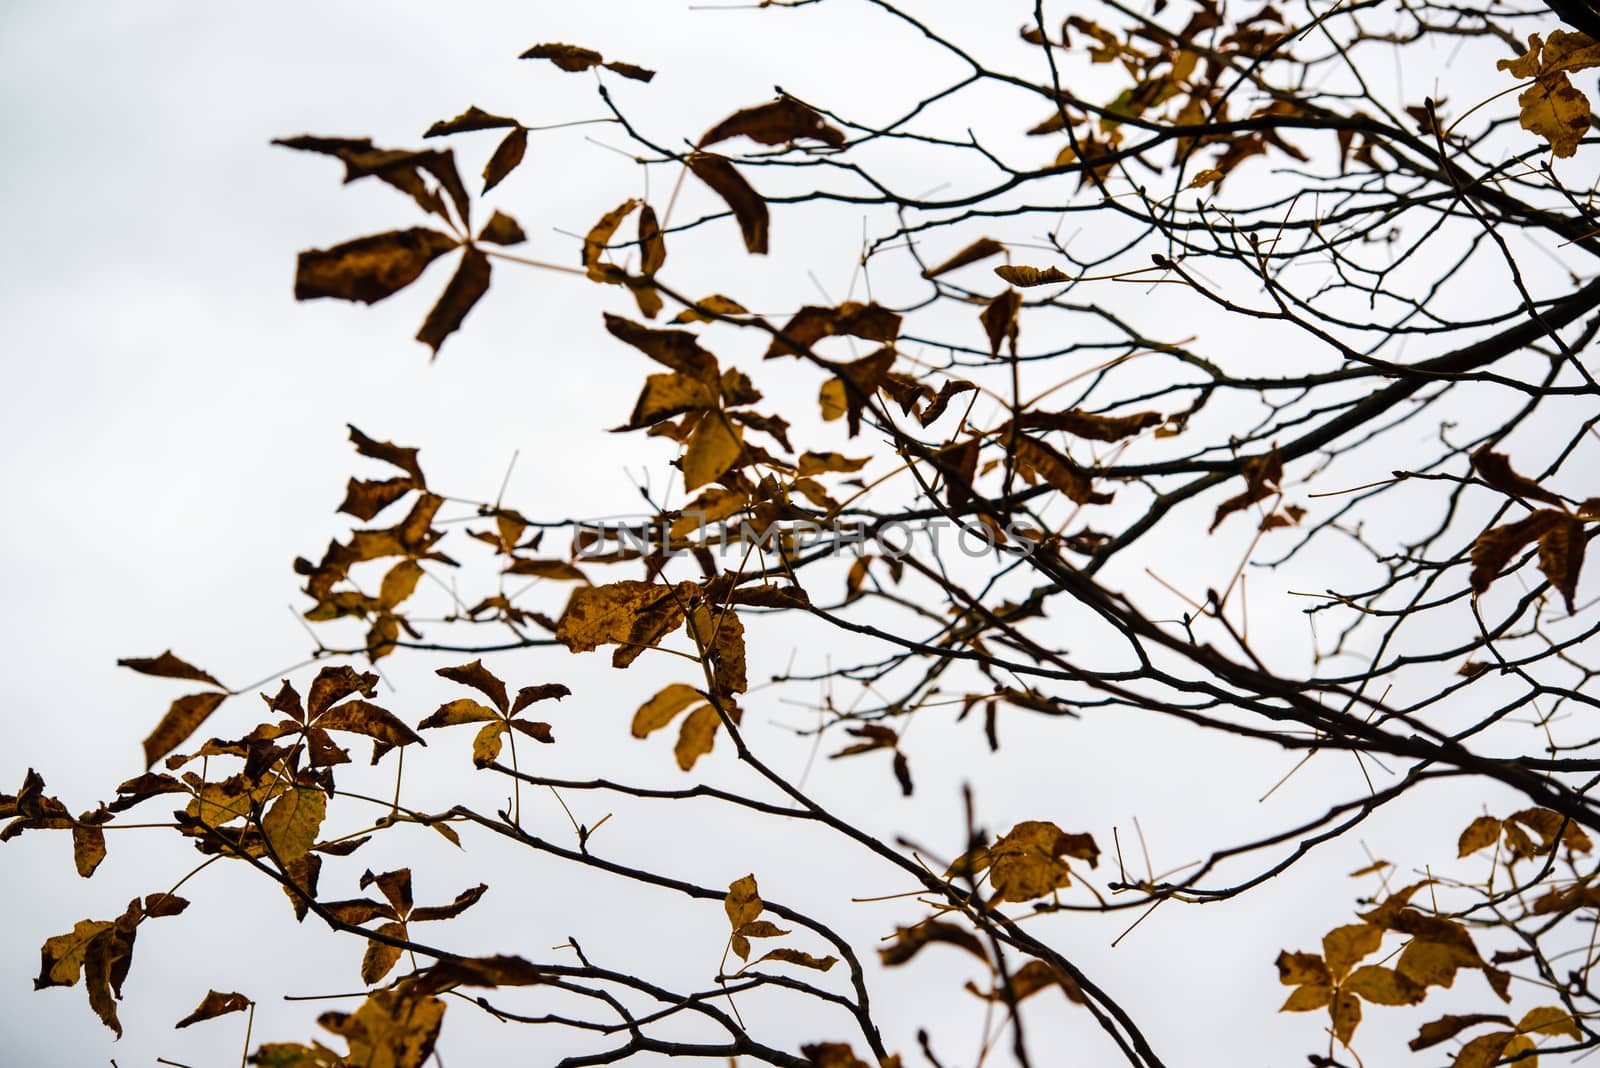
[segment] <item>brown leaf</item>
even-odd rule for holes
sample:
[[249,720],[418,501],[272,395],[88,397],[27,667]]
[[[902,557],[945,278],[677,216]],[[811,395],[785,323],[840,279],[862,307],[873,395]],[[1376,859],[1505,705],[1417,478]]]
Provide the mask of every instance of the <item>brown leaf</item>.
[[769,359],[784,355],[800,355],[822,338],[835,335],[852,336],[889,344],[898,337],[902,319],[900,315],[876,303],[845,302],[837,307],[803,306],[781,330],[782,338],[775,338],[764,356]]
[[79,875],[85,878],[91,877],[105,856],[106,850],[104,833],[99,827],[75,824],[71,829],[74,863]]
[[522,557],[513,560],[504,573],[509,574],[533,576],[559,581],[568,581],[589,582],[588,578],[582,570],[565,561],[552,559],[539,559]]
[[517,120],[488,113],[474,106],[469,106],[467,110],[452,119],[438,121],[432,124],[423,136],[427,138],[499,128],[516,127],[520,125]]
[[635,65],[618,61],[605,61],[600,53],[582,47],[557,43],[538,44],[521,54],[520,59],[547,59],[565,72],[578,72],[600,65],[631,79],[646,82],[654,78],[655,72]]
[[1268,453],[1244,458],[1240,463],[1241,473],[1246,481],[1246,490],[1219,505],[1208,533],[1213,532],[1227,516],[1281,492],[1280,487],[1284,472],[1282,462],[1275,445]]
[[610,282],[615,280],[612,272],[603,261],[605,254],[616,231],[629,214],[637,208],[640,202],[634,198],[630,198],[615,208],[605,213],[591,228],[585,237],[581,254],[581,262],[591,280],[601,282]]
[[919,421],[921,426],[928,427],[944,414],[950,402],[955,396],[974,391],[977,387],[972,383],[964,380],[951,378],[944,382],[934,400],[920,416]]
[[418,908],[410,911],[407,919],[412,922],[427,922],[451,919],[459,915],[478,901],[487,891],[487,885],[481,883],[458,894],[450,905]]
[[542,684],[524,687],[518,690],[510,711],[512,716],[532,704],[551,699],[560,699],[571,694],[570,690],[565,684]]
[[1418,1051],[1438,1044],[1454,1037],[1465,1029],[1484,1023],[1498,1023],[1508,1027],[1512,1026],[1512,1021],[1506,1016],[1483,1014],[1470,1015],[1446,1015],[1437,1020],[1422,1025],[1416,1038],[1412,1039],[1408,1044],[1413,1051]]
[[507,712],[509,705],[505,683],[483,666],[480,659],[467,664],[437,669],[435,674],[478,690],[488,696],[497,708],[503,713]]
[[172,703],[164,717],[143,743],[147,768],[182,744],[216,709],[229,695],[218,692],[205,692],[179,698]]
[[1165,417],[1151,410],[1123,416],[1105,416],[1074,409],[1057,412],[1024,412],[1019,425],[1026,429],[1053,430],[1063,431],[1081,438],[1112,442],[1136,435],[1145,428],[1163,423]]
[[1514,471],[1507,455],[1492,451],[1486,444],[1471,455],[1472,466],[1479,476],[1494,489],[1514,498],[1536,500],[1564,508],[1564,502],[1560,497]]
[[389,442],[379,441],[369,437],[353,425],[347,424],[350,439],[360,455],[384,461],[405,471],[417,487],[424,487],[425,479],[418,461],[419,449],[397,446]]
[[628,430],[642,428],[693,411],[699,411],[719,407],[719,391],[702,378],[678,372],[671,374],[653,374],[648,376],[627,423],[619,429]]
[[1022,288],[1027,288],[1042,285],[1062,283],[1073,281],[1070,277],[1053,267],[1043,269],[1029,266],[1015,265],[1003,265],[993,269],[996,274],[1009,284]]
[[244,994],[236,993],[223,994],[211,989],[205,996],[196,1008],[176,1024],[176,1028],[184,1028],[196,1023],[223,1015],[247,1010],[253,1004]]
[[752,963],[752,966],[769,960],[787,963],[815,970],[826,972],[837,962],[837,958],[831,955],[819,958],[804,952],[789,948],[777,948],[769,951]]
[[[367,943],[361,966],[361,977],[363,982],[369,985],[375,984],[388,974],[401,957],[403,951],[400,947],[374,940]],[[375,929],[377,934],[402,939],[407,937],[404,925],[394,922],[387,922]]]
[[1011,352],[1015,357],[1019,330],[1018,313],[1021,303],[1021,294],[1015,289],[1008,288],[989,302],[979,317],[990,342],[992,356],[998,357],[1002,344],[1009,342]]
[[372,304],[387,297],[413,282],[433,260],[458,246],[456,239],[438,231],[425,228],[412,228],[404,231],[392,231],[358,239],[324,250],[309,250],[299,255],[294,295],[297,300],[330,297]]
[[966,950],[987,964],[988,957],[981,940],[974,932],[950,922],[931,919],[911,927],[897,927],[893,944],[878,949],[881,962],[886,966],[897,966],[908,962],[925,946],[935,943],[950,944]]
[[117,660],[117,665],[127,667],[141,673],[161,677],[181,679],[208,683],[221,689],[225,689],[221,683],[210,674],[181,660],[169,650],[153,658],[122,658]]
[[524,160],[528,138],[528,130],[518,125],[502,139],[487,162],[482,173],[484,181],[483,193],[487,193],[503,181]]
[[[1519,551],[1542,538],[1559,525],[1570,522],[1571,518],[1563,512],[1545,509],[1536,511],[1518,521],[1486,530],[1473,543],[1470,554],[1472,565],[1469,582],[1474,593],[1480,595],[1484,593]],[[1564,559],[1555,559],[1552,553],[1552,567],[1560,565],[1562,575],[1572,559],[1569,552]],[[1541,551],[1541,569],[1545,562]],[[1581,552],[1577,560],[1581,566]]]
[[821,473],[852,473],[860,470],[868,463],[870,458],[849,458],[834,452],[823,453],[805,452],[799,459],[798,472],[800,476],[805,477]]
[[514,218],[499,211],[495,211],[488,222],[479,233],[478,240],[506,246],[520,244],[527,240],[526,235]]
[[661,269],[664,264],[666,256],[666,249],[659,223],[654,210],[649,204],[644,204],[641,209],[638,224],[638,239],[642,251],[641,270],[645,275],[653,275]]
[[1586,549],[1586,540],[1583,521],[1575,517],[1563,515],[1561,519],[1554,521],[1539,540],[1539,569],[1562,595],[1569,615],[1575,611],[1574,600]]
[[346,495],[338,510],[364,520],[370,520],[390,505],[416,488],[414,480],[407,478],[394,478],[386,480],[358,480],[353,478],[348,480]]
[[766,204],[729,161],[721,156],[698,152],[686,159],[688,168],[727,203],[739,224],[747,250],[754,254],[767,254],[769,217]]
[[1005,252],[1005,246],[992,238],[984,237],[973,242],[938,265],[922,272],[922,278],[930,279],[1001,253]]
[[487,291],[490,284],[491,268],[489,258],[478,249],[470,247],[465,250],[454,275],[429,313],[416,338],[428,345],[436,354],[446,338],[458,329],[466,316],[477,302]]
[[693,307],[687,308],[676,316],[673,321],[679,323],[714,321],[714,316],[736,316],[749,314],[748,310],[732,299],[720,294],[714,294],[696,302]]
[[999,439],[1014,447],[1014,454],[1020,466],[1035,473],[1046,482],[1078,504],[1102,504],[1111,502],[1111,494],[1094,492],[1089,474],[1069,458],[1042,441],[1022,434],[1016,434],[1014,440],[1002,432]]
[[855,1056],[851,1047],[845,1043],[825,1042],[803,1045],[800,1050],[813,1068],[871,1068],[867,1064]]
[[604,319],[609,333],[671,369],[710,382],[718,379],[720,371],[716,358],[700,346],[694,333],[682,330],[658,330],[645,327],[606,312]]
[[622,581],[605,585],[580,588],[572,594],[557,626],[555,637],[573,652],[591,651],[605,644],[622,644],[612,660],[615,665],[624,667],[639,655],[643,648],[653,645],[682,623],[683,607],[693,584],[662,585],[633,581]]
[[777,145],[804,139],[819,141],[836,148],[844,144],[844,134],[830,125],[812,108],[788,96],[781,96],[775,101],[738,111],[714,126],[697,142],[697,147],[703,149],[718,142],[739,136],[746,136],[762,144]]

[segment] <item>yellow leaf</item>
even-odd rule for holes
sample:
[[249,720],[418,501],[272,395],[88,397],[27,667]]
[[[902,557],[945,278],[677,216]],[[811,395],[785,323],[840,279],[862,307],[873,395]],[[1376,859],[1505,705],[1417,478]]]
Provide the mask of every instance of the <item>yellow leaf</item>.
[[724,901],[724,907],[731,929],[735,931],[758,918],[764,910],[764,904],[760,898],[757,883],[754,876],[751,874],[736,880],[730,885]]
[[713,706],[706,705],[694,710],[683,722],[675,748],[675,754],[679,767],[686,771],[690,770],[701,756],[712,751],[715,734],[722,721]]
[[832,378],[823,384],[819,396],[822,420],[829,422],[836,421],[844,416],[848,409],[846,389],[843,381],[837,378]]
[[508,729],[505,721],[498,720],[485,724],[475,737],[473,744],[473,761],[476,767],[485,767],[498,759],[502,746],[503,736]]
[[705,700],[701,692],[686,684],[677,683],[666,686],[637,710],[632,721],[631,732],[635,738],[643,738],[669,724],[681,712],[695,702]]
[[1373,965],[1367,965],[1355,970],[1342,985],[1341,989],[1357,994],[1370,1003],[1393,1006],[1418,1004],[1424,999],[1426,992],[1425,988],[1393,970]]
[[1285,951],[1280,953],[1275,963],[1278,970],[1281,983],[1285,985],[1329,985],[1332,978],[1326,965],[1319,955],[1307,953],[1290,953]]
[[1335,1036],[1342,1043],[1347,1046],[1362,1017],[1360,1002],[1354,994],[1341,991],[1333,996],[1329,1009]]
[[718,391],[711,385],[699,378],[680,373],[649,375],[627,423],[623,429],[638,429],[692,411],[715,408],[718,402]]
[[722,476],[739,459],[743,449],[739,432],[720,411],[711,411],[703,417],[691,436],[682,463],[685,488],[691,491]]
[[1518,1023],[1517,1030],[1522,1033],[1538,1033],[1553,1036],[1567,1036],[1575,1040],[1582,1040],[1583,1034],[1569,1013],[1558,1006],[1541,1006],[1530,1010]]
[[1456,1054],[1453,1068],[1488,1068],[1499,1061],[1516,1035],[1511,1032],[1492,1032],[1471,1040]]
[[1465,857],[1498,841],[1501,831],[1501,821],[1493,817],[1482,816],[1473,820],[1462,833],[1458,842],[1458,857]]
[[1333,994],[1332,987],[1324,984],[1310,984],[1294,989],[1281,1007],[1279,1012],[1297,1012],[1312,1011],[1326,1007],[1331,1003]]
[[298,786],[289,790],[275,800],[262,817],[262,829],[273,852],[281,862],[289,862],[304,856],[315,842],[326,813],[326,797],[319,788]]
[[1197,173],[1186,188],[1193,189],[1220,182],[1224,176],[1223,172],[1214,168],[1208,168]]
[[1382,940],[1382,929],[1365,923],[1342,926],[1331,931],[1323,938],[1324,957],[1328,969],[1335,980],[1343,978],[1355,963],[1378,949]]
[[[361,966],[361,978],[364,983],[371,985],[383,979],[392,969],[402,955],[402,951],[399,947],[373,940],[368,942]],[[389,922],[381,925],[376,929],[376,933],[397,938],[406,938],[406,929],[401,923]]]
[[1567,158],[1574,155],[1579,143],[1589,129],[1590,106],[1587,97],[1572,85],[1564,71],[1542,76],[1519,95],[1520,121],[1523,128],[1546,139],[1556,157]]
[[41,969],[39,978],[35,982],[35,989],[58,985],[67,986],[75,985],[79,980],[87,946],[94,937],[112,926],[110,921],[83,920],[76,923],[71,933],[48,938],[41,947]]
[[1396,964],[1396,970],[1415,983],[1424,986],[1450,987],[1459,968],[1480,966],[1482,962],[1473,949],[1455,943],[1433,942],[1414,939],[1402,952]]

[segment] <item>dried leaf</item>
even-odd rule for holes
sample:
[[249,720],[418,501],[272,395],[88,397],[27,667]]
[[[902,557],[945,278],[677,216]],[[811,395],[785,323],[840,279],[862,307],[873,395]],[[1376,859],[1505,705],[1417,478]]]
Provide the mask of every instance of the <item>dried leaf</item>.
[[427,138],[499,128],[516,127],[520,125],[517,120],[488,113],[474,106],[469,106],[467,110],[452,119],[438,121],[431,125],[423,136]]
[[719,478],[737,463],[744,451],[740,430],[721,411],[710,411],[702,417],[691,436],[682,463],[686,491],[692,491]]
[[688,168],[727,203],[739,224],[747,250],[754,254],[767,254],[769,217],[766,204],[728,160],[719,156],[696,152],[686,160]]
[[1053,267],[1043,269],[1035,267],[1009,264],[994,268],[994,273],[1008,283],[1021,288],[1028,288],[1042,285],[1063,283],[1073,281],[1070,277]]
[[1561,498],[1514,471],[1507,456],[1493,451],[1486,444],[1471,455],[1471,463],[1478,475],[1493,488],[1515,498],[1537,500],[1560,507],[1565,506]]
[[[361,977],[363,982],[369,985],[379,982],[390,972],[402,955],[402,949],[397,946],[373,940],[367,943],[361,966]],[[389,922],[381,925],[374,932],[380,935],[403,939],[407,937],[406,928],[401,923]]]
[[819,958],[810,954],[790,948],[776,948],[769,951],[752,963],[752,966],[769,960],[792,964],[810,969],[826,972],[837,962],[837,958],[831,955]]
[[506,246],[520,244],[527,240],[526,235],[514,218],[499,211],[495,211],[478,236],[478,240]]
[[223,994],[211,989],[205,996],[196,1008],[176,1024],[176,1028],[184,1028],[201,1021],[236,1012],[246,1011],[253,1003],[244,995],[236,992]]
[[685,684],[675,683],[665,687],[637,710],[632,720],[631,733],[636,738],[645,738],[651,733],[668,725],[682,712],[694,703],[706,700],[699,690]]
[[224,689],[223,685],[210,674],[180,659],[169,650],[153,658],[123,658],[117,660],[117,665],[127,667],[141,673],[156,676],[202,682]]
[[509,706],[505,683],[483,666],[480,659],[472,662],[458,666],[437,669],[436,674],[444,678],[457,682],[475,689],[489,697],[497,709],[505,713]]
[[1501,833],[1501,821],[1493,817],[1481,816],[1472,821],[1459,837],[1458,844],[1458,857],[1465,857],[1481,849],[1494,844],[1498,841]]
[[895,942],[878,950],[882,963],[886,966],[898,966],[911,960],[925,946],[936,943],[950,944],[966,950],[987,964],[988,958],[981,939],[973,932],[950,922],[931,919],[911,927],[900,927],[895,930]]
[[518,125],[502,139],[487,162],[482,173],[484,181],[483,193],[487,193],[503,181],[524,160],[528,138],[528,130]]
[[262,816],[261,827],[269,846],[276,857],[283,863],[291,862],[307,853],[315,842],[326,814],[326,795],[318,788],[297,786],[285,792],[277,798]]
[[716,732],[722,723],[716,710],[708,704],[693,711],[684,719],[674,751],[678,766],[685,771],[691,770],[700,757],[712,751]]
[[980,315],[980,321],[984,327],[990,343],[992,356],[998,357],[1002,344],[1009,342],[1013,356],[1015,356],[1019,329],[1018,314],[1021,303],[1021,294],[1015,289],[1008,288],[989,302]]
[[309,250],[299,255],[294,295],[297,300],[329,297],[372,304],[387,297],[413,282],[433,260],[458,246],[458,241],[446,234],[426,228],[412,228],[404,231],[392,231],[358,239],[324,250]]
[[1414,1052],[1439,1044],[1454,1037],[1465,1029],[1484,1023],[1496,1023],[1511,1027],[1511,1020],[1507,1017],[1498,1015],[1475,1014],[1471,1015],[1446,1015],[1437,1020],[1422,1025],[1416,1038],[1407,1043]]
[[446,338],[458,329],[466,316],[477,302],[487,291],[490,284],[491,268],[489,258],[478,249],[469,246],[464,253],[455,273],[427,317],[417,336],[418,340],[428,345],[436,354]]
[[[1518,552],[1542,538],[1558,526],[1570,522],[1571,518],[1563,512],[1545,509],[1536,511],[1516,522],[1488,529],[1475,540],[1470,553],[1472,564],[1470,583],[1474,594],[1482,595],[1490,586]],[[1573,558],[1570,553],[1558,560],[1553,553],[1551,563],[1563,577]],[[1541,569],[1545,563],[1541,552]],[[1577,559],[1581,566],[1581,553]]]
[[205,692],[179,698],[173,702],[165,715],[152,732],[144,740],[143,745],[147,768],[182,744],[216,709],[229,695],[218,692]]
[[992,238],[984,237],[973,242],[938,265],[922,272],[922,278],[931,279],[1006,251],[1005,246]]
[[815,140],[836,148],[844,144],[844,134],[830,125],[812,108],[788,96],[781,96],[775,101],[739,111],[718,123],[699,140],[697,147],[703,149],[718,142],[739,136],[746,136],[765,145],[780,145],[803,139]]

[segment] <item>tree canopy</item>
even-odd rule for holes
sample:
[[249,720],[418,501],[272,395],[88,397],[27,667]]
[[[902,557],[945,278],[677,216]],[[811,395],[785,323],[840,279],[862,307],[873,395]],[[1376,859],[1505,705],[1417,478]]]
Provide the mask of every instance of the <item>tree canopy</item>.
[[[313,990],[197,990],[185,1028],[286,995],[334,996],[316,1035],[244,1033],[248,1063],[286,1068],[406,1066],[476,1055],[448,1038],[463,1015],[521,1028],[529,1058],[572,1067],[664,1058],[830,1068],[1056,1063],[1065,1056],[1154,1068],[1206,1058],[1161,1039],[1147,983],[1084,949],[1085,938],[1122,941],[1160,907],[1172,942],[1157,955],[1195,999],[1241,1021],[1298,1012],[1312,1064],[1394,1063],[1407,1056],[1363,1018],[1401,1019],[1417,1062],[1475,1067],[1592,1050],[1600,813],[1585,550],[1599,515],[1593,338],[1600,329],[1600,157],[1584,72],[1600,67],[1600,43],[1540,10],[1441,4],[1221,5],[1211,0],[985,10],[1021,27],[1005,47],[975,48],[957,19],[882,0],[765,0],[749,17],[775,66],[829,62],[785,42],[811,10],[849,8],[882,57],[877,97],[735,99],[706,121],[673,108],[673,55],[612,55],[604,42],[518,44],[543,94],[592,98],[602,115],[582,131],[620,151],[582,156],[595,181],[635,187],[595,219],[535,195],[540,169],[569,167],[570,123],[452,100],[403,148],[361,137],[287,133],[274,144],[373,194],[393,224],[298,252],[294,297],[371,304],[426,289],[416,348],[380,339],[442,377],[477,373],[455,353],[481,302],[593,301],[588,347],[528,357],[579,368],[608,421],[578,432],[554,418],[575,400],[553,387],[515,398],[531,463],[597,478],[602,436],[627,451],[637,488],[602,517],[560,500],[487,496],[433,461],[429,427],[349,426],[350,469],[311,474],[345,496],[293,565],[310,645],[302,663],[260,665],[261,682],[223,683],[200,650],[139,649],[118,664],[151,679],[152,725],[126,779],[92,801],[53,794],[48,763],[0,800],[1,837],[65,830],[84,879],[134,825],[183,837],[197,864],[43,941],[37,987],[81,986],[97,1019],[121,1035],[118,1007],[141,929],[140,954],[204,955],[177,933],[216,863],[283,890],[245,925],[321,925],[354,949],[348,973]],[[1272,911],[1282,1003],[1235,1003],[1172,933],[1269,892],[1389,820],[1409,829],[1404,855],[1362,855],[1338,910],[1296,917]],[[1264,768],[1261,803],[1156,865],[1139,827],[1071,783],[1112,778],[1151,807],[1204,805],[1165,789],[1185,752],[1204,755],[1196,780],[1223,793]],[[595,886],[595,908],[562,917],[557,946],[519,927],[543,881]],[[1394,70],[1441,56],[1437,92],[1414,98]],[[483,420],[508,398],[485,376]]]

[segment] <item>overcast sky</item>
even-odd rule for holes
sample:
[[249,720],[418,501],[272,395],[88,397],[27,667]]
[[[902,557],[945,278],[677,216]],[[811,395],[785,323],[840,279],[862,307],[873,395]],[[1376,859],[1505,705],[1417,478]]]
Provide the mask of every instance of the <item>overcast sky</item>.
[[[912,42],[845,0],[791,12],[701,11],[661,2],[563,4],[220,5],[10,2],[0,14],[6,237],[0,253],[6,384],[0,395],[7,459],[3,471],[7,676],[0,787],[13,792],[30,766],[77,812],[141,769],[139,742],[178,690],[115,668],[115,659],[174,650],[237,686],[294,663],[308,651],[291,562],[345,529],[332,513],[355,466],[344,424],[422,449],[429,475],[467,495],[491,498],[520,450],[506,499],[548,514],[604,514],[637,506],[632,480],[670,476],[659,442],[650,465],[604,428],[624,421],[643,369],[598,328],[615,295],[555,274],[506,275],[434,364],[411,336],[444,277],[438,266],[412,291],[372,308],[290,299],[295,252],[418,221],[407,202],[384,189],[340,188],[335,163],[270,147],[270,138],[313,131],[412,146],[429,123],[475,105],[544,124],[602,117],[591,79],[514,59],[536,41],[571,41],[662,72],[650,88],[611,79],[619,99],[664,135],[691,136],[732,109],[769,98],[775,83],[821,103],[889,99],[934,70],[899,63]],[[283,1004],[277,996],[357,990],[360,945],[293,920],[279,890],[217,866],[184,891],[197,905],[141,931],[118,1043],[95,1020],[79,988],[31,993],[38,944],[81,919],[115,916],[132,896],[169,888],[195,856],[157,830],[113,834],[109,858],[92,881],[77,878],[65,835],[33,833],[0,848],[0,1061],[38,1066],[153,1066],[158,1055],[199,1068],[235,1063],[243,1041],[239,1016],[173,1034],[169,1026],[213,986],[261,998],[254,1040],[307,1040],[325,1003]],[[1286,1064],[1317,1044],[1309,1019],[1271,1014],[1282,994],[1270,964],[1279,948],[1306,948],[1346,915],[1363,852],[1350,841],[1250,900],[1196,909],[1166,906],[1115,951],[1108,944],[1127,920],[1087,923],[1066,946],[1141,1018],[1172,1064]],[[1150,742],[1121,724],[1089,721],[1071,735],[1019,723],[1016,747],[990,760],[973,732],[925,751],[969,767],[997,826],[1035,815],[1108,838],[1138,815],[1159,869],[1350,794],[1359,770],[1330,756],[1313,765],[1271,813],[1254,804],[1290,761],[1230,768],[1191,734]],[[548,959],[550,947],[581,931],[621,955],[644,940],[666,973],[709,977],[725,933],[714,907],[663,931],[656,911],[678,907],[472,842],[464,855],[416,841],[330,866],[333,896],[355,896],[359,870],[418,858],[418,900],[434,904],[483,878],[492,892],[458,930],[467,945]],[[596,843],[718,886],[750,870],[825,914],[843,899],[905,889],[855,855],[738,836],[736,825],[690,810],[620,822]],[[641,186],[638,174],[604,148],[623,139],[604,125],[540,137],[495,202],[521,219],[533,257],[575,263],[578,229]],[[573,774],[596,768],[681,783],[668,751],[626,738],[626,715],[666,674],[619,679],[596,656],[569,661],[547,656],[495,661],[514,685],[563,680],[576,694],[551,713]],[[950,842],[960,815],[952,788],[903,803],[887,777],[865,786],[826,764],[810,785],[853,804],[876,829]],[[856,233],[788,233],[790,255],[738,270],[778,292],[846,296]],[[439,1048],[446,1065],[543,1064],[560,1048],[526,1029],[468,1024],[456,1009]],[[930,1003],[966,976],[952,961],[886,983],[883,1021],[905,1052]],[[916,8],[996,49],[1009,47],[1027,9],[975,22],[966,3],[917,3]],[[865,907],[846,925],[864,944],[918,915],[905,904]],[[752,737],[778,747],[807,712],[753,702]],[[1047,1034],[1110,1064],[1090,1026],[1064,1009]],[[425,688],[395,706],[412,723],[439,697],[429,664],[395,671]],[[1405,827],[1379,821],[1367,832],[1374,852],[1406,847]],[[453,773],[466,777],[465,739],[445,733],[431,748],[454,749]],[[448,804],[454,780],[418,782],[418,796]],[[458,149],[472,174],[493,142],[481,138]],[[774,1017],[769,1024],[798,1041],[811,1021]],[[793,741],[780,766],[799,772],[808,748]],[[544,799],[543,828],[559,831],[560,812]],[[609,811],[600,800],[581,799],[590,823]],[[943,1035],[965,1064],[969,1035]],[[481,778],[460,788],[495,807]]]

